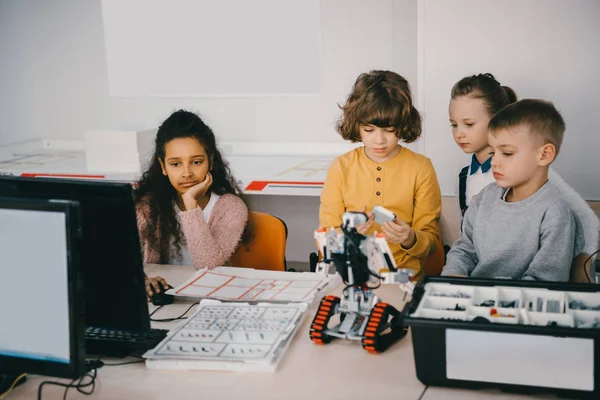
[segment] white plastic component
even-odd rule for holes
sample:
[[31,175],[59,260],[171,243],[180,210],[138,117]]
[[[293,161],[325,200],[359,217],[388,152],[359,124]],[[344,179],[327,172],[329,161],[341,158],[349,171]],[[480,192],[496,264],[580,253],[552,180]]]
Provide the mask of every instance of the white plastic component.
[[505,286],[483,287],[446,283],[427,283],[425,287],[425,293],[412,317],[422,318],[456,320],[465,320],[470,321],[481,316],[494,323],[533,325],[537,326],[589,328],[600,329],[600,292],[564,292],[555,290]]
[[391,222],[395,220],[396,216],[396,215],[389,210],[381,206],[377,205],[375,205],[372,210],[372,213],[374,217],[375,222],[382,224],[386,222]]

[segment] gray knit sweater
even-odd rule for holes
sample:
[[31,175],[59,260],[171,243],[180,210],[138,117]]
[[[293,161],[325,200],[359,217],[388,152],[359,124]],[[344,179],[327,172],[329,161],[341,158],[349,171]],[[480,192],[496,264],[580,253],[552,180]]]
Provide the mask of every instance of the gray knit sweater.
[[511,203],[502,200],[505,190],[494,183],[490,184],[474,197],[465,215],[463,222],[463,234],[455,243],[447,256],[447,262],[441,275],[458,274],[482,278],[502,278],[553,281],[568,281],[572,259],[581,252],[585,243],[581,223],[571,210],[559,191],[551,182],[547,182],[542,188],[525,200]]

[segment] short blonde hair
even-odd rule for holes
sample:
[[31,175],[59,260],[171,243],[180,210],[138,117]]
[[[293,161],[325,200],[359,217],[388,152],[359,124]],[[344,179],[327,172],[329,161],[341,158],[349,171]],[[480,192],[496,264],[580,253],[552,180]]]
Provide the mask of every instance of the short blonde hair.
[[554,106],[552,102],[535,99],[523,99],[505,107],[492,117],[487,127],[491,133],[500,129],[504,129],[519,126],[527,126],[531,132],[541,137],[545,143],[554,144],[557,156],[563,141],[564,133],[566,128],[565,123],[561,115]]

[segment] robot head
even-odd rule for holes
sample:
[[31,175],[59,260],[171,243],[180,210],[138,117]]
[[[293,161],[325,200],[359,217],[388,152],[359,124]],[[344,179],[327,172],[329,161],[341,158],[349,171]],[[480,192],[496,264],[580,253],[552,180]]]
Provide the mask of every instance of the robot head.
[[342,227],[347,229],[351,228],[355,228],[359,225],[365,224],[367,222],[368,218],[365,213],[359,212],[348,211],[343,214],[342,219]]

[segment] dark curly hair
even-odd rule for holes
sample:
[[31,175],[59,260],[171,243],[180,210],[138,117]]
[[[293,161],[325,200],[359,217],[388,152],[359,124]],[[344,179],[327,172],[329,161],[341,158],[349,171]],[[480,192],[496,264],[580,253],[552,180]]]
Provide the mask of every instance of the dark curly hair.
[[361,141],[359,129],[361,125],[371,124],[380,127],[396,127],[396,136],[407,143],[415,142],[420,136],[422,129],[422,121],[421,116],[412,103],[412,96],[407,80],[395,72],[374,70],[360,75],[354,85],[345,105],[340,107],[343,113],[336,125],[336,129],[344,139],[354,142]]
[[[235,180],[227,163],[223,158],[216,144],[215,136],[210,127],[205,124],[199,116],[191,112],[183,110],[178,110],[169,116],[158,129],[155,141],[155,151],[148,169],[144,172],[135,192],[135,201],[137,205],[148,209],[148,223],[145,230],[141,234],[142,241],[147,241],[151,247],[159,250],[161,263],[168,263],[172,243],[174,244],[177,254],[181,255],[181,228],[176,216],[176,211],[172,204],[178,194],[167,177],[163,175],[159,160],[164,161],[166,144],[174,139],[183,138],[195,138],[205,149],[208,159],[213,161],[211,173],[213,182],[210,188],[211,192],[221,195],[229,193],[240,197],[248,207],[247,202]],[[250,228],[248,222],[241,240],[246,243],[250,236]]]
[[517,95],[510,87],[501,85],[491,73],[484,73],[465,77],[463,78],[454,85],[451,92],[451,100],[461,96],[470,96],[484,101],[488,113],[490,117],[494,115],[504,107],[517,101]]

